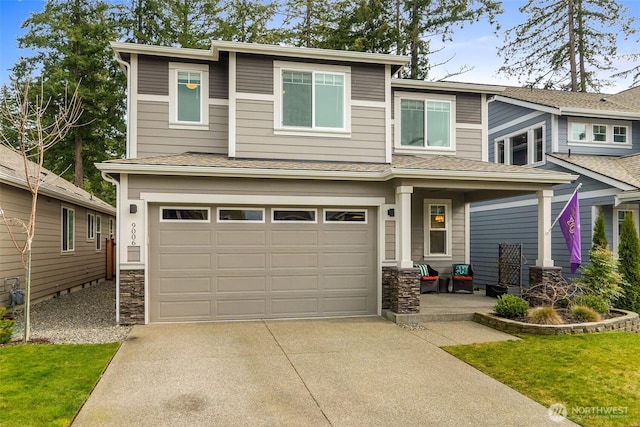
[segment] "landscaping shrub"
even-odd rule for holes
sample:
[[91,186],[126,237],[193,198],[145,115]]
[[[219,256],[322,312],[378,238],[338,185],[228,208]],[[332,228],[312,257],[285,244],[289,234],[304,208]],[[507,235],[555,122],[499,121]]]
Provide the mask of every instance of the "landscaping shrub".
[[616,307],[640,313],[640,241],[632,215],[627,212],[621,227],[620,242],[618,249],[618,263],[619,271],[624,280],[621,286],[623,295],[616,300]]
[[617,298],[622,295],[621,286],[623,279],[621,275],[617,270],[617,264],[610,249],[599,247],[593,247],[589,252],[589,262],[587,266],[582,269],[583,279],[575,283],[586,291],[586,293],[602,297],[606,301],[608,305],[612,305]]
[[589,294],[576,298],[572,303],[572,305],[586,306],[594,310],[599,313],[604,314],[608,314],[610,309],[609,305],[608,305],[606,300],[599,296],[590,294]]
[[570,310],[571,314],[583,322],[597,322],[601,320],[601,315],[597,311],[592,308],[586,306],[580,305],[573,305]]
[[601,207],[599,207],[598,212],[594,226],[593,231],[592,247],[608,248],[608,243],[605,231],[605,223]]
[[497,315],[510,319],[512,319],[525,316],[529,308],[529,304],[526,300],[514,295],[506,294],[499,297],[494,309]]
[[558,325],[564,323],[561,317],[557,312],[552,306],[541,306],[530,309],[527,314],[527,318],[530,323],[546,325]]
[[6,308],[0,308],[0,344],[4,344],[8,343],[11,339],[13,333],[15,322],[14,320],[6,319],[2,319],[6,311]]

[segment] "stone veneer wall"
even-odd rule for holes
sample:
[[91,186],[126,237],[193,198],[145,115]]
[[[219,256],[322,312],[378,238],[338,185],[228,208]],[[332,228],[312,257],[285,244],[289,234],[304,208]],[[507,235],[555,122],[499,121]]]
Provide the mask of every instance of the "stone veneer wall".
[[640,333],[640,318],[638,313],[617,309],[611,310],[624,315],[597,322],[582,323],[576,324],[548,325],[537,325],[503,318],[492,314],[484,313],[475,313],[473,320],[484,325],[512,334],[554,335],[575,334],[614,331],[623,331]]
[[119,323],[124,325],[137,324],[145,324],[144,289],[144,270],[120,270],[120,290],[119,294],[120,298],[120,312]]
[[419,269],[412,268],[404,269],[399,269],[396,267],[383,267],[382,288],[382,308],[390,310],[398,314],[420,313],[420,274]]

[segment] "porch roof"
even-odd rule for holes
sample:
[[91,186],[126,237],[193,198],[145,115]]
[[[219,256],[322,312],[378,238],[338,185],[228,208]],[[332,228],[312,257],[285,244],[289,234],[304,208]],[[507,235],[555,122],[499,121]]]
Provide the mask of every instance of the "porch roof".
[[[640,189],[640,153],[622,156],[587,155],[578,154],[555,153],[547,155],[553,163],[558,163],[570,169],[572,166],[582,168],[601,176],[614,180],[620,183],[619,188],[626,191]],[[559,163],[553,160],[559,160]],[[575,172],[580,172],[576,169]]]
[[565,173],[534,168],[499,164],[444,155],[430,156],[406,155],[394,155],[391,164],[380,163],[260,159],[249,159],[231,158],[225,155],[203,153],[187,152],[182,154],[129,159],[118,159],[96,164],[99,169],[108,173],[160,174],[173,175],[220,176],[302,179],[341,179],[371,181],[386,181],[397,178],[452,180],[493,181],[551,184],[571,183],[577,176]]

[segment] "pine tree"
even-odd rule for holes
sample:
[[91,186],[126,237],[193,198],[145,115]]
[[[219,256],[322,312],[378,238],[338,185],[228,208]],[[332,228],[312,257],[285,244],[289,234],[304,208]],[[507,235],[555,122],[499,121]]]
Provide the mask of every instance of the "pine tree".
[[618,0],[529,0],[520,8],[520,12],[528,16],[526,21],[506,31],[505,36],[505,44],[498,51],[505,61],[499,71],[507,76],[516,77],[525,85],[565,89],[577,91],[599,90],[602,85],[608,83],[594,75],[598,71],[608,71],[613,69],[613,61],[617,55],[617,36],[625,37],[634,32],[634,18],[627,15],[628,9],[620,4]]
[[273,2],[266,2],[259,0],[232,0],[225,3],[216,25],[216,29],[214,32],[214,37],[222,40],[252,43],[261,43],[274,44],[280,42],[283,36],[280,31],[270,28],[270,24],[277,12],[277,4]]
[[596,247],[607,248],[608,246],[608,242],[606,237],[605,228],[605,223],[601,208],[598,208],[598,214],[594,226],[593,232],[592,247]]
[[618,249],[619,267],[619,271],[624,279],[622,287],[623,292],[623,296],[617,300],[616,306],[623,309],[634,311],[640,313],[640,239],[638,235],[637,229],[631,213],[626,213],[621,227],[620,242]]
[[47,2],[42,12],[32,14],[22,26],[28,30],[18,41],[20,47],[33,49],[36,53],[33,57],[25,58],[14,68],[14,72],[20,70],[26,74],[40,72],[46,97],[58,103],[63,102],[65,88],[77,93],[83,106],[83,113],[78,123],[82,125],[73,129],[64,140],[51,149],[45,166],[68,179],[72,178],[76,185],[96,194],[107,201],[111,201],[115,198],[113,187],[104,182],[94,163],[122,155],[124,151],[124,141],[125,79],[114,58],[109,42],[118,38],[118,29],[111,15],[113,8],[102,0],[52,0]]

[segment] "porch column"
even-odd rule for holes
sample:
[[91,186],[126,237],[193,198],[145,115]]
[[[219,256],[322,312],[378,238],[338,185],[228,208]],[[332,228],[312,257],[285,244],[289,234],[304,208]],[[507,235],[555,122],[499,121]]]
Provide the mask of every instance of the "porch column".
[[413,186],[400,186],[396,188],[396,208],[398,212],[396,223],[396,229],[398,244],[397,265],[399,269],[408,268],[413,268],[413,263],[411,256],[411,198],[413,191]]
[[536,261],[536,267],[553,267],[554,263],[551,254],[551,233],[547,233],[551,226],[552,220],[551,207],[553,195],[553,190],[537,190],[538,208],[538,257]]

